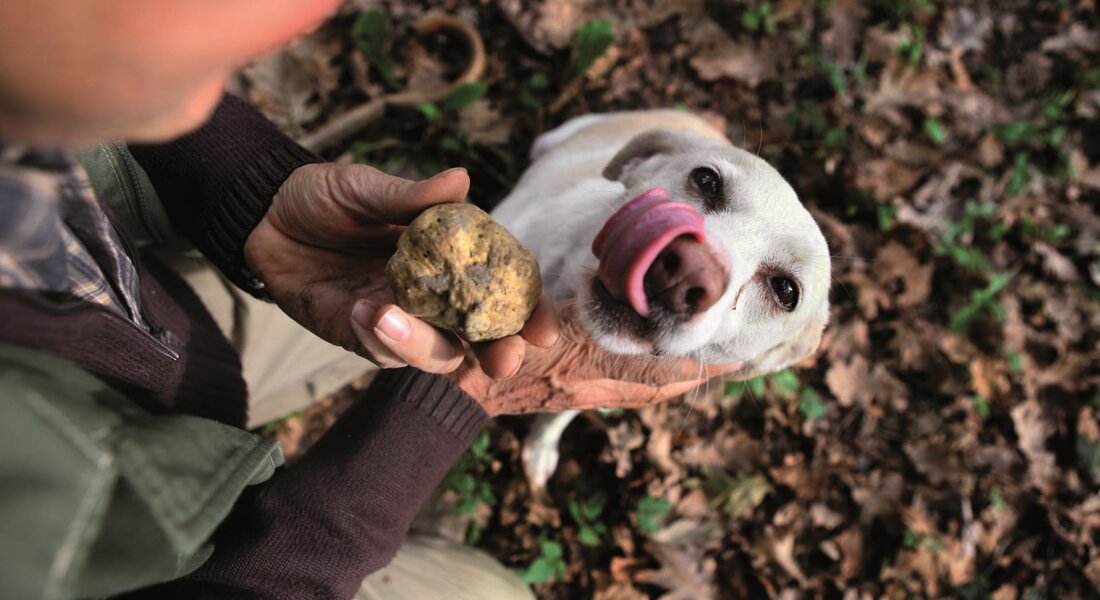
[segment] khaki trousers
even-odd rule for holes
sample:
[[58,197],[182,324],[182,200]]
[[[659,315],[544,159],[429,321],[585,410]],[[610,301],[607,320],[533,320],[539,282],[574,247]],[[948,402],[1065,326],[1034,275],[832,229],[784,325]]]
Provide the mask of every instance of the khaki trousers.
[[[249,410],[248,427],[252,428],[288,415],[322,398],[376,367],[364,359],[319,339],[288,317],[275,305],[259,301],[235,287],[204,259],[194,253],[184,254],[161,252],[159,258],[182,275],[200,297],[220,327],[241,354],[244,378],[249,388]],[[535,598],[529,588],[519,577],[482,551],[439,538],[413,535],[407,539],[390,565],[367,577],[355,600],[428,600],[439,598],[451,600],[527,600]]]

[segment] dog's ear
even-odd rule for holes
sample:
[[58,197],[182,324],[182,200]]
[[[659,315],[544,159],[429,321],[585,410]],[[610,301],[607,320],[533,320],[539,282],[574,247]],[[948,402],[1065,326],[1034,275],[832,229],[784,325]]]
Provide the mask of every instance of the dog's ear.
[[770,349],[746,364],[729,378],[738,380],[745,380],[777,371],[799,362],[811,355],[818,347],[821,341],[827,318],[827,312],[822,315],[815,316],[794,339]]
[[639,134],[630,140],[612,159],[605,167],[602,175],[609,180],[621,180],[624,174],[645,160],[659,154],[691,149],[697,145],[699,137],[688,132],[666,129],[653,129]]

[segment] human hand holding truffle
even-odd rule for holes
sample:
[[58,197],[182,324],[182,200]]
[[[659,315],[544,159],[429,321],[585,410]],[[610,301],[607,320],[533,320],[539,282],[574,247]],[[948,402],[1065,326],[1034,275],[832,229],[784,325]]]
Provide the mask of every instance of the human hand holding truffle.
[[[396,249],[398,238],[416,216],[435,204],[461,202],[468,192],[469,179],[464,169],[451,169],[419,183],[391,176],[364,165],[324,164],[304,165],[293,172],[277,193],[269,210],[245,243],[245,257],[250,268],[264,283],[272,299],[295,320],[320,337],[356,353],[383,368],[409,365],[428,372],[445,373],[455,370],[464,362],[468,348],[455,334],[438,329],[398,308],[386,276],[386,265]],[[558,336],[558,322],[551,302],[540,301],[519,334],[469,348],[489,378],[507,377],[518,369],[529,343],[539,346],[552,345]]]

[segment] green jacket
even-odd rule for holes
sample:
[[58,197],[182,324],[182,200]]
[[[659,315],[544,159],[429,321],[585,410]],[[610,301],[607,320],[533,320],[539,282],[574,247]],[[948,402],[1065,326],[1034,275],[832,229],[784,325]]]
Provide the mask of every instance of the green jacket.
[[[284,460],[277,442],[214,421],[183,415],[153,416],[78,366],[49,354],[9,344],[0,344],[0,397],[5,400],[0,432],[0,574],[8,597],[53,599],[96,597],[176,578],[195,569],[208,558],[212,547],[205,542],[228,513],[244,487],[267,480]],[[174,235],[150,182],[122,144],[105,144],[80,154],[97,194],[140,243],[167,243]]]
[[0,343],[0,396],[6,400],[0,427],[0,481],[4,481],[0,511],[0,572],[11,598],[46,599],[97,597],[178,577],[197,568],[209,555],[212,547],[203,543],[228,513],[244,486],[266,481],[283,461],[278,443],[207,419],[178,415],[153,417],[82,369],[50,355]]

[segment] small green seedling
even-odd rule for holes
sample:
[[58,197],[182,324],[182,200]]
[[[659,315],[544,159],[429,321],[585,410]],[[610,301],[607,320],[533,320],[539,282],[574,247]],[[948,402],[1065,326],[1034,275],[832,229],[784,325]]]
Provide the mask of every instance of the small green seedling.
[[544,72],[536,72],[525,82],[520,91],[520,99],[523,104],[535,110],[541,110],[545,105],[546,101],[545,96],[550,86],[550,79]]
[[520,577],[528,584],[539,584],[564,580],[567,572],[567,566],[563,558],[563,550],[559,542],[547,539],[544,535],[539,538],[540,555],[529,565],[523,569],[519,570]]
[[578,536],[581,543],[587,546],[598,546],[607,532],[607,525],[598,519],[605,508],[607,499],[603,492],[598,492],[579,502],[575,499],[570,499],[568,503],[569,511],[578,528]]
[[925,118],[923,125],[924,132],[932,143],[938,146],[942,146],[948,139],[948,134],[946,130],[935,116],[929,115]]
[[648,494],[640,500],[636,508],[637,528],[642,534],[652,534],[657,532],[660,527],[660,522],[670,511],[673,505],[668,501],[662,498],[651,496]]
[[754,33],[762,31],[769,36],[774,36],[777,32],[777,26],[773,16],[773,8],[770,2],[765,1],[757,5],[749,8],[741,15],[741,24],[747,30]]
[[799,410],[802,414],[805,420],[810,421],[823,417],[826,413],[826,407],[821,401],[818,394],[811,388],[808,387],[803,389],[801,395],[799,403]]
[[983,314],[988,314],[998,320],[1004,319],[1004,308],[996,299],[997,295],[1008,283],[1015,274],[1010,272],[993,275],[985,288],[972,292],[970,302],[953,315],[949,324],[949,328],[953,333],[963,334],[967,332],[974,321]]
[[981,419],[985,419],[989,417],[991,410],[989,400],[983,396],[977,395],[971,401],[975,414]]
[[606,19],[598,19],[589,22],[579,28],[574,35],[573,58],[573,71],[576,76],[584,76],[596,60],[606,53],[614,41],[612,20]]
[[393,66],[388,57],[389,42],[388,33],[388,18],[385,12],[378,9],[374,9],[361,13],[357,18],[352,29],[352,33],[358,48],[369,65],[375,69],[389,88],[395,90],[402,88],[394,73]]
[[[490,451],[490,439],[488,431],[482,431],[475,438],[468,449],[451,468],[444,478],[441,484],[455,493],[459,499],[454,511],[457,515],[476,514],[479,505],[494,506],[497,502],[491,486],[485,479],[490,470],[492,459]],[[467,532],[466,540],[468,544],[475,545],[480,537],[480,526],[473,520]]]

